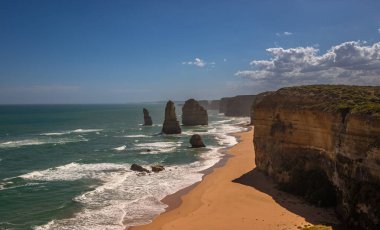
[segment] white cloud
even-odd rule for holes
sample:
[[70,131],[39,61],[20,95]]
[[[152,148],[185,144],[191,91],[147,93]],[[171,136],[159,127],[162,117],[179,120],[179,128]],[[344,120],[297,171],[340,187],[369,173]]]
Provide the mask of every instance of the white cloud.
[[292,32],[284,31],[286,32],[276,33],[276,36],[280,37],[285,36],[290,36],[294,34]]
[[380,27],[378,30],[378,33],[380,33]]
[[182,64],[187,65],[194,65],[199,67],[203,67],[206,66],[207,63],[203,60],[199,58],[195,58],[194,61],[188,61],[182,62]]
[[368,45],[364,42],[350,41],[334,46],[324,54],[318,56],[319,50],[314,47],[301,47],[285,49],[280,47],[266,49],[274,57],[268,60],[254,60],[250,63],[252,70],[244,70],[236,72],[235,75],[241,77],[250,79],[261,85],[278,85],[279,87],[291,85],[310,84],[316,84],[320,83],[331,84],[347,84],[370,85],[380,85],[380,42]]

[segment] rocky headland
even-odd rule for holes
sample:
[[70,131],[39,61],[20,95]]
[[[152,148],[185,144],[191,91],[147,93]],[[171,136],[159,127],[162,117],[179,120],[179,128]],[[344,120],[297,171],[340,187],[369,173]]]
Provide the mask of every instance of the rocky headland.
[[208,125],[208,117],[207,110],[202,106],[194,99],[190,99],[185,102],[185,103],[182,108],[182,124],[185,126],[206,125]]
[[179,123],[177,119],[175,110],[175,106],[173,102],[169,100],[166,105],[165,110],[165,117],[162,130],[162,133],[167,134],[179,134],[181,133],[181,129]]
[[340,217],[347,223],[355,229],[380,229],[380,105],[380,87],[338,86],[318,85],[314,86],[307,86],[284,88],[264,96],[259,102],[254,104],[253,122],[254,126],[254,143],[256,155],[255,161],[258,168],[274,178],[279,184],[282,189],[302,196],[310,202],[320,206],[334,206]]
[[249,117],[251,113],[251,107],[256,95],[237,95],[239,96],[221,98],[219,106],[219,112],[225,114],[225,116],[238,117]]

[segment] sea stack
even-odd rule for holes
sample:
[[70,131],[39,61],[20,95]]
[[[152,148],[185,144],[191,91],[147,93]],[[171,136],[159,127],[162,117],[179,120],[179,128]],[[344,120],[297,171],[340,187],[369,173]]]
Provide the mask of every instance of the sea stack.
[[190,99],[185,102],[185,103],[182,108],[182,124],[185,126],[206,125],[208,125],[208,117],[207,110],[202,106],[194,99]]
[[165,112],[165,118],[162,130],[162,133],[167,134],[179,134],[181,133],[181,129],[178,121],[176,116],[174,103],[173,102],[169,100],[166,105]]
[[144,126],[152,126],[153,123],[150,114],[149,116],[149,111],[145,108],[143,108],[144,120]]
[[197,134],[195,134],[191,136],[190,141],[189,141],[192,147],[192,148],[196,148],[205,147],[205,145],[202,140],[201,136]]

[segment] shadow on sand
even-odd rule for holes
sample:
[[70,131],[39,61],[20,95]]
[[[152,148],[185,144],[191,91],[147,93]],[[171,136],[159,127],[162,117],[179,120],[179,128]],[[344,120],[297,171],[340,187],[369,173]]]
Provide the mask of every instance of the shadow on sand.
[[232,181],[233,182],[252,187],[272,197],[274,201],[289,211],[305,218],[305,220],[315,225],[320,224],[330,226],[335,230],[339,230],[348,229],[345,227],[343,227],[339,220],[338,220],[334,211],[331,207],[329,209],[312,206],[304,201],[300,198],[285,192],[278,190],[274,181],[256,168],[251,171]]

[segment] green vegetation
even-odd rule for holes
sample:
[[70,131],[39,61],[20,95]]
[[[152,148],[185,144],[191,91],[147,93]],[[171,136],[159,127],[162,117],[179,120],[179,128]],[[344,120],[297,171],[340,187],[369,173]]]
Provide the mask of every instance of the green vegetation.
[[330,226],[320,225],[316,225],[312,226],[309,226],[301,228],[301,230],[332,230],[334,229]]
[[281,94],[283,94],[303,97],[306,96],[304,101],[296,101],[302,105],[311,108],[320,109],[324,111],[347,111],[351,113],[370,114],[380,114],[380,87],[372,86],[357,86],[335,85],[311,85],[307,86],[303,86],[283,88],[278,91]]

